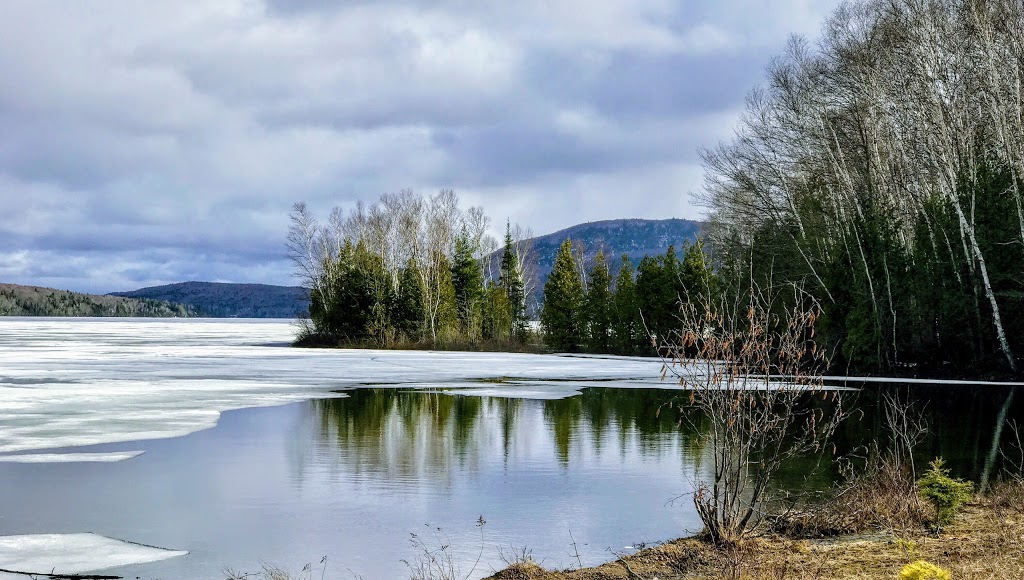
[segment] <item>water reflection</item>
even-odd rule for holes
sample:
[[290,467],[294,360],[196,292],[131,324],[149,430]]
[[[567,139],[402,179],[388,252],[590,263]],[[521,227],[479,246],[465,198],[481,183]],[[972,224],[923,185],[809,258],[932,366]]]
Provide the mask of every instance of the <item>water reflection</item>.
[[[604,458],[623,462],[672,459],[691,479],[698,478],[706,440],[701,433],[706,423],[695,411],[679,411],[680,392],[651,389],[588,388],[577,396],[553,400],[529,400],[378,388],[351,390],[346,398],[310,402],[307,411],[310,430],[316,434],[310,450],[317,465],[329,464],[352,477],[373,477],[392,485],[450,485],[454,473],[471,473],[500,466],[507,469],[511,463],[568,469]],[[863,455],[868,448],[888,446],[889,433],[885,424],[883,394],[897,394],[904,400],[911,398],[929,427],[915,457],[919,467],[941,455],[957,475],[978,481],[989,453],[995,422],[1007,393],[1006,389],[919,385],[869,384],[860,391],[846,393],[845,407],[854,411],[835,436],[835,448],[825,456],[797,458],[787,465],[779,483],[788,488],[820,489],[832,483],[837,473],[832,458]],[[1024,402],[1019,401],[1009,409],[1008,419],[1024,423]],[[1012,443],[1008,432],[1001,443],[1005,446]]]
[[[924,418],[928,432],[915,451],[915,463],[920,469],[935,457],[943,457],[956,476],[979,481],[992,448],[994,430],[1011,389],[997,386],[961,386],[918,384],[864,384],[857,395],[854,407],[857,412],[841,429],[837,437],[837,443],[840,450],[850,453],[876,444],[883,448],[889,444],[890,434],[885,424],[884,395],[894,396],[913,404],[913,408]],[[1014,452],[1015,441],[1010,430],[1004,430],[999,441],[993,473],[997,474],[1007,467],[1003,454]],[[1024,402],[1018,397],[1006,410],[1004,421],[1024,424]]]
[[692,432],[693,421],[684,420],[667,405],[679,396],[675,392],[652,389],[586,389],[578,396],[554,400],[533,400],[376,388],[351,390],[345,398],[311,401],[307,411],[311,431],[317,435],[309,452],[316,456],[311,462],[321,465],[328,463],[354,477],[372,477],[415,485],[427,480],[433,485],[449,485],[455,472],[473,472],[495,463],[552,464],[569,470],[571,463],[612,456],[622,461],[635,454],[640,459],[665,459],[671,453],[675,462],[700,455],[702,439]]

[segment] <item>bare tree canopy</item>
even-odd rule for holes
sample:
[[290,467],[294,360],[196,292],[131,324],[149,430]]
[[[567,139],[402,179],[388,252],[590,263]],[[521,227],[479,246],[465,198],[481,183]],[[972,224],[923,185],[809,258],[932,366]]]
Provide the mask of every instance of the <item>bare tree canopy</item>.
[[735,140],[703,152],[708,177],[699,199],[711,210],[713,245],[741,268],[771,270],[785,281],[805,281],[824,306],[823,333],[849,365],[884,369],[930,362],[982,363],[1017,372],[1024,333],[1024,195],[1024,4],[1014,0],[860,0],[843,4],[827,22],[823,41],[815,48],[797,37],[768,70],[766,85],[751,94]]

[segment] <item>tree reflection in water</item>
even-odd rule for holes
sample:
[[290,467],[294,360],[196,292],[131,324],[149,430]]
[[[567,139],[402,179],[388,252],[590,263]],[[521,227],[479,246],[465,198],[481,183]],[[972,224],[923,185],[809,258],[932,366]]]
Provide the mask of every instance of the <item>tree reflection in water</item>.
[[475,471],[484,463],[499,461],[506,465],[516,459],[531,461],[556,459],[558,464],[567,469],[575,456],[602,456],[610,454],[624,459],[630,453],[652,458],[668,453],[700,454],[699,438],[692,435],[692,421],[681,421],[676,409],[658,413],[680,393],[666,390],[597,388],[584,389],[581,395],[555,400],[538,400],[403,390],[392,388],[368,388],[349,391],[346,398],[311,401],[308,414],[315,435],[313,447],[321,463],[327,454],[346,464],[352,473],[382,476],[392,481],[433,480],[434,484],[449,481],[454,470]]
[[[348,390],[347,397],[309,402],[307,421],[314,434],[309,446],[319,464],[332,464],[357,477],[361,475],[396,486],[420,482],[448,487],[457,472],[473,473],[484,469],[508,468],[512,462],[526,462],[538,468],[570,470],[574,464],[616,461],[618,465],[668,458],[668,454],[681,454],[676,459],[690,475],[698,475],[704,450],[700,433],[705,423],[697,413],[678,409],[686,396],[678,391],[654,389],[583,388],[580,395],[554,400],[537,400],[380,388]],[[880,392],[902,391],[904,397],[913,396],[924,413],[931,430],[918,450],[917,462],[923,465],[936,456],[944,456],[957,476],[976,479],[981,472],[995,420],[1005,396],[1004,389],[916,385],[867,384],[850,405],[858,411],[842,427],[835,440],[834,455],[860,454],[874,443],[884,447],[887,436],[881,417]],[[780,474],[779,485],[787,488],[820,489],[835,479],[832,448],[826,455],[796,459]],[[1013,407],[1008,418],[1024,424],[1024,402]]]

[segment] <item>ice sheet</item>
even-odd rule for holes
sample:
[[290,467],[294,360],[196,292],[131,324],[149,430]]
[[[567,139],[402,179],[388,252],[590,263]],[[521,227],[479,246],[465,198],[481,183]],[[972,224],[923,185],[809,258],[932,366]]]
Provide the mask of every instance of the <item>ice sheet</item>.
[[573,387],[562,384],[541,382],[534,384],[511,383],[498,386],[448,389],[442,392],[450,395],[488,397],[499,397],[512,399],[555,400],[569,398],[581,394],[579,390]]
[[497,353],[302,349],[288,348],[295,327],[284,321],[208,320],[0,318],[0,453],[8,453],[179,436],[214,426],[224,410],[274,405],[320,397],[344,396],[345,389],[369,385],[438,390],[488,388],[487,394],[545,398],[569,396],[582,387],[598,385],[622,387],[672,387],[660,379],[661,364],[658,360],[622,357],[601,358]]
[[125,461],[142,455],[144,451],[131,451],[127,452],[93,453],[68,453],[0,455],[0,462],[17,463],[103,463]]
[[0,536],[0,569],[41,574],[81,574],[119,566],[148,563],[185,555],[189,552],[168,550],[136,544],[89,533],[73,534],[55,534]]

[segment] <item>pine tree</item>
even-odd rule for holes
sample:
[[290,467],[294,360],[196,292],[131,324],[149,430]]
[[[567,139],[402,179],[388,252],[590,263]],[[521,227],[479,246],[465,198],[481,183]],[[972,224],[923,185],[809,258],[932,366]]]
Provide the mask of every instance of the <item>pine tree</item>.
[[629,355],[636,354],[648,345],[643,334],[639,319],[639,306],[637,300],[633,266],[627,255],[623,254],[621,263],[616,280],[613,299],[613,318],[612,329],[614,350],[620,354]]
[[368,299],[366,330],[365,334],[379,346],[388,346],[395,338],[395,328],[391,317],[394,298],[394,287],[391,277],[387,271],[380,255],[370,251],[360,243],[357,247],[357,269],[360,274],[362,284],[366,286],[366,295]]
[[685,293],[695,299],[698,293],[704,296],[704,300],[710,303],[714,303],[714,298],[717,292],[717,283],[710,259],[704,252],[703,242],[697,240],[696,244],[690,244],[685,247],[679,274],[680,287],[685,289]]
[[587,350],[591,352],[604,353],[611,352],[612,299],[611,288],[611,275],[607,265],[603,251],[599,251],[596,255],[594,265],[589,276],[589,284],[586,295],[587,345]]
[[544,302],[541,314],[541,321],[545,334],[545,341],[549,347],[562,351],[571,352],[578,350],[583,338],[583,307],[585,299],[581,282],[572,253],[572,241],[567,239],[562,245],[556,257],[552,271],[548,278],[544,288]]

